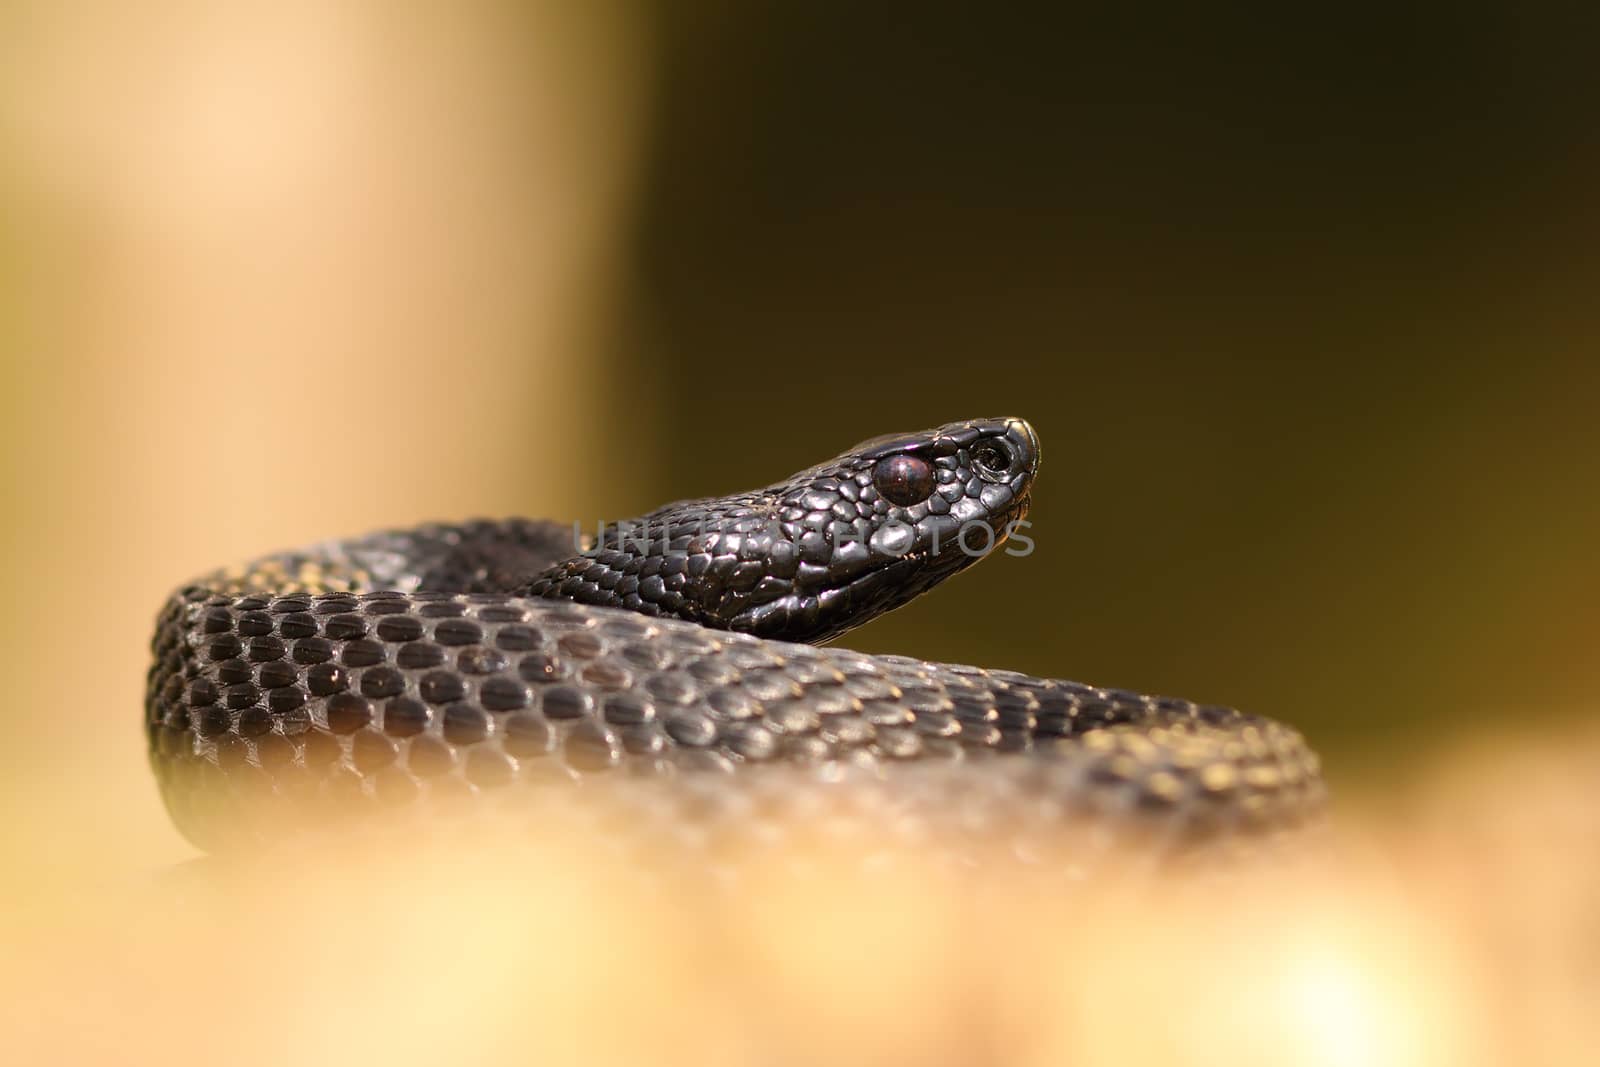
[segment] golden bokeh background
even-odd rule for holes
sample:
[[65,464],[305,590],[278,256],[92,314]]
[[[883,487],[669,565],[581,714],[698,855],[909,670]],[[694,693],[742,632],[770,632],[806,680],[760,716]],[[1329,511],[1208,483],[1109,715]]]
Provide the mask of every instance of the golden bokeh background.
[[[168,825],[144,762],[139,714],[149,626],[166,590],[197,570],[288,544],[426,518],[492,514],[620,518],[669,499],[755,486],[871,435],[986,413],[1029,417],[1045,445],[1029,558],[995,558],[848,643],[1232,703],[1300,725],[1324,755],[1353,859],[1253,946],[1216,942],[1230,924],[1107,917],[1092,961],[1119,960],[1097,999],[1029,1001],[1048,1025],[972,1025],[941,1056],[1034,1062],[1187,1062],[1212,1039],[1237,1062],[1276,1062],[1258,1030],[1207,1029],[1227,1005],[1120,1016],[1204,984],[1215,953],[1235,951],[1242,997],[1286,966],[1274,1031],[1312,1063],[1568,1061],[1597,1037],[1581,1006],[1600,992],[1596,810],[1600,504],[1600,277],[1592,13],[1578,5],[1347,5],[1312,16],[1265,5],[986,14],[965,5],[736,3],[12,2],[0,9],[0,354],[4,361],[4,659],[9,711],[0,722],[0,879],[15,907],[0,925],[1,983],[30,1050],[62,1062],[199,1057],[159,1043],[156,986],[204,988],[209,934],[229,926],[203,899],[189,938],[166,939],[167,871],[193,853]],[[830,982],[922,989],[936,1042],[962,957],[923,943],[927,928],[967,922],[960,903],[904,885],[917,917],[816,886],[818,943],[742,928],[772,914],[750,905],[721,936],[766,947],[758,990],[817,1006]],[[768,1005],[699,1061],[750,1062],[749,1034],[782,1034],[796,1061],[905,1051],[912,1036],[828,1011],[837,1048]],[[629,942],[562,877],[527,891],[542,917],[506,936],[598,945],[573,982],[614,982]],[[605,996],[566,990],[545,1051],[559,1060],[598,1028],[620,1041],[590,1062],[669,1056],[648,1038],[685,1024],[657,1003],[632,1038]],[[406,1039],[405,965],[447,950],[436,928],[363,994],[396,1014],[359,1035],[399,1063],[460,1051],[449,1025]],[[509,1014],[524,975],[487,926],[475,927],[483,957],[449,956],[463,982],[493,962]],[[700,973],[673,925],[629,924],[667,975]],[[364,1048],[325,1018],[282,1046],[307,1063]],[[486,1057],[521,1048],[437,980]],[[1071,955],[1071,914],[1008,929]],[[906,969],[881,971],[847,952],[866,924]],[[980,974],[1051,978],[991,945]],[[685,981],[685,1007],[713,1014],[728,986]],[[334,940],[315,964],[335,976],[366,943]],[[220,1042],[243,1011],[233,993],[203,1035]],[[523,898],[498,884],[476,905],[496,917]],[[271,923],[238,934],[276,941]]]

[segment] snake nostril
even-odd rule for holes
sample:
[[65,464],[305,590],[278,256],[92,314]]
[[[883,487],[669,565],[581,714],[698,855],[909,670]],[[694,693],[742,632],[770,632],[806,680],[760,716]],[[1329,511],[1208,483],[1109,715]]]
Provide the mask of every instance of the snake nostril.
[[973,464],[980,475],[988,480],[995,481],[1005,478],[1010,472],[1015,459],[1013,451],[1005,442],[996,440],[982,443],[975,448],[972,455]]

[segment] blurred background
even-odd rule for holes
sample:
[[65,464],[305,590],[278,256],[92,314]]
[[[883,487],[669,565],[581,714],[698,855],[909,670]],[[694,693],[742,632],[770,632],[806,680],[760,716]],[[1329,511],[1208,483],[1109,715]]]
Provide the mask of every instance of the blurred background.
[[[992,413],[1027,416],[1045,445],[1029,557],[993,559],[846,643],[1231,703],[1295,723],[1318,747],[1343,808],[1397,824],[1470,809],[1440,802],[1491,764],[1527,772],[1481,776],[1514,794],[1542,776],[1540,760],[1497,758],[1541,742],[1600,771],[1591,723],[1600,679],[1600,500],[1600,302],[1600,147],[1590,4],[1358,3],[1298,13],[1275,5],[1060,5],[1003,14],[960,4],[717,3],[14,3],[0,11],[0,351],[4,357],[3,650],[10,710],[0,721],[0,875],[18,886],[123,885],[192,855],[161,812],[138,725],[149,628],[166,591],[198,570],[288,544],[426,518],[510,514],[617,519],[670,499],[757,486],[875,434]],[[1600,940],[1590,905],[1573,949],[1572,965],[1600,984]]]

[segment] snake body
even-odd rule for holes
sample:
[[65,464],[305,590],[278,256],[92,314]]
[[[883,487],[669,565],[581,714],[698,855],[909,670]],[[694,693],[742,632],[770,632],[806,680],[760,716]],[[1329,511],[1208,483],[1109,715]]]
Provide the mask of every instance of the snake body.
[[386,813],[516,796],[534,810],[554,810],[596,781],[639,792],[630,817],[654,833],[711,824],[746,825],[773,805],[848,791],[865,818],[895,820],[933,832],[1004,836],[1025,825],[1157,826],[1177,841],[1282,828],[1315,810],[1323,793],[1315,757],[1292,728],[1231,709],[1003,671],[818,646],[908,600],[979,559],[1026,515],[1038,462],[1038,438],[1023,420],[989,418],[871,441],[754,493],[672,504],[575,546],[573,526],[520,519],[399,529],[278,554],[200,578],[173,592],[157,621],[145,714],[152,765],[177,827],[207,850],[254,843],[345,809]]

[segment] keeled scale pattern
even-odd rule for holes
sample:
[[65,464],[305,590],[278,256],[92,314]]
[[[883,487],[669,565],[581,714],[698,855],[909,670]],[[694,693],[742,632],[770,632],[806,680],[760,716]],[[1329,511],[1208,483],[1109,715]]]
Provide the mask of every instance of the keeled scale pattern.
[[[797,804],[796,782],[815,792],[869,780],[898,814],[992,834],[1003,820],[1105,816],[1167,820],[1185,832],[1275,826],[1314,807],[1321,790],[1314,757],[1293,730],[1224,709],[1018,674],[764,640],[606,608],[489,594],[406,592],[238,595],[221,582],[177,593],[159,619],[146,707],[151,756],[167,804],[181,830],[205,848],[251,842],[345,811],[425,810],[477,798],[527,793],[527,785],[578,787],[605,780],[639,792],[638,821],[652,833],[686,829],[709,807],[750,819],[753,796]],[[526,803],[557,809],[544,789]]]

